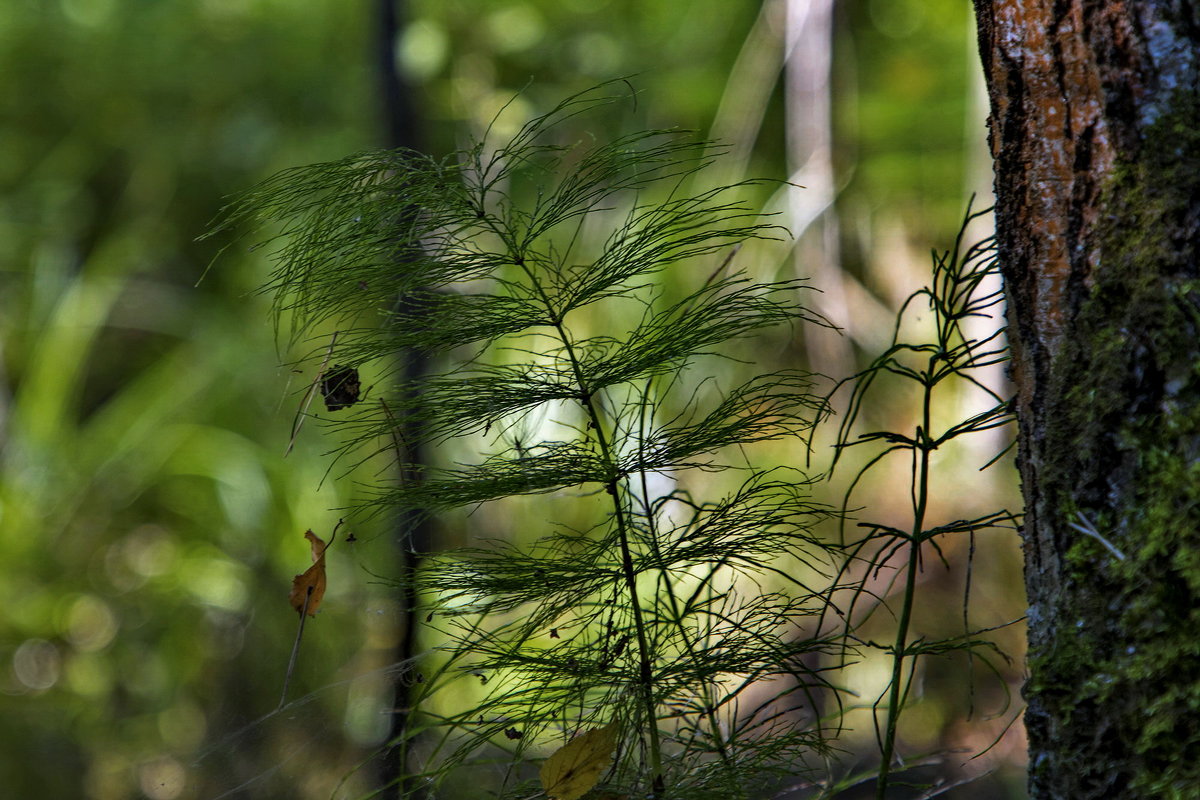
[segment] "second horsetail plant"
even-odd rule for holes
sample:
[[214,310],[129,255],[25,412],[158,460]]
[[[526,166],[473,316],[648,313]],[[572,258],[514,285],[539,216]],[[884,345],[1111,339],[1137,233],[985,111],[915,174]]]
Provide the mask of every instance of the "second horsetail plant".
[[[882,694],[872,704],[875,734],[882,760],[873,772],[877,800],[887,800],[890,787],[912,787],[911,771],[900,781],[894,775],[924,764],[906,762],[899,755],[898,725],[906,705],[911,705],[920,660],[962,651],[972,666],[977,659],[999,674],[989,660],[989,654],[1008,658],[986,635],[1011,623],[981,630],[971,624],[969,616],[972,558],[978,533],[1015,527],[1018,518],[1002,509],[971,518],[935,522],[932,507],[936,492],[932,460],[964,439],[1013,423],[1013,402],[986,384],[987,372],[1008,360],[1002,328],[977,339],[968,330],[973,320],[992,318],[1002,301],[994,239],[989,237],[968,246],[965,234],[972,222],[990,212],[974,212],[968,207],[952,250],[933,254],[932,283],[910,295],[898,311],[892,344],[860,372],[838,384],[852,386],[839,429],[829,476],[850,447],[870,450],[846,489],[840,520],[848,520],[852,496],[866,475],[892,455],[899,455],[909,464],[908,514],[900,526],[879,521],[858,521],[862,535],[845,542],[845,559],[834,585],[835,591],[849,587],[850,599],[840,605],[846,639],[861,642],[860,651],[875,650],[885,654],[891,672]],[[934,556],[949,571],[945,540],[965,534],[969,541],[960,631],[949,637],[934,638],[917,634],[915,614],[920,573]],[[893,408],[904,384],[917,388],[916,419],[913,428],[872,429],[852,436],[871,410]],[[937,407],[947,398],[961,398],[966,388],[983,400],[983,408],[966,418],[945,423]],[[879,643],[862,636],[875,610],[888,609],[888,639]],[[904,330],[908,317],[928,317],[920,336]],[[885,591],[870,591],[871,577],[888,576]],[[852,570],[864,576],[860,580],[847,577]],[[1007,448],[980,468],[998,461]],[[887,398],[868,403],[877,394]]]
[[[829,694],[820,664],[836,661],[840,638],[814,634],[838,562],[810,530],[828,511],[810,499],[801,473],[745,467],[748,445],[803,434],[822,412],[805,373],[776,371],[718,391],[711,366],[732,343],[775,326],[822,321],[804,308],[799,282],[754,283],[730,267],[739,244],[780,234],[737,197],[747,184],[692,190],[714,148],[674,131],[640,132],[606,143],[564,144],[560,122],[613,101],[594,92],[569,99],[493,150],[481,143],[439,161],[407,150],[375,153],[283,172],[230,206],[226,224],[245,220],[279,226],[271,291],[294,342],[310,342],[314,361],[385,376],[343,413],[344,458],[395,457],[398,479],[374,489],[365,505],[425,515],[547,492],[564,507],[590,495],[596,518],[568,526],[579,512],[528,515],[519,522],[535,539],[439,553],[412,576],[422,595],[433,651],[408,673],[415,684],[411,724],[388,746],[401,750],[408,795],[432,797],[469,780],[495,798],[559,797],[743,798],[819,764],[826,747],[813,693]],[[438,467],[406,462],[417,447],[452,443],[476,456]],[[433,369],[416,384],[399,381],[401,352],[417,352]],[[713,484],[711,473],[740,462],[738,478],[710,499],[693,494]],[[684,290],[670,300],[651,278],[666,269]]]

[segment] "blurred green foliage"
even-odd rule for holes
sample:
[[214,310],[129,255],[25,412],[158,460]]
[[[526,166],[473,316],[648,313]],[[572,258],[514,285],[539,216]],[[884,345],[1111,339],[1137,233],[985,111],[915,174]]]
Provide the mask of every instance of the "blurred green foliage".
[[[280,602],[291,574],[305,567],[304,528],[327,527],[342,498],[330,486],[318,491],[324,467],[313,445],[283,462],[291,405],[287,370],[280,370],[264,303],[248,294],[264,276],[260,263],[237,253],[196,285],[215,251],[195,242],[228,194],[272,170],[365,146],[372,139],[367,68],[358,45],[366,20],[335,3],[227,3],[7,2],[0,28],[3,148],[0,152],[0,294],[4,443],[0,464],[0,558],[6,566],[0,585],[0,706],[4,719],[0,778],[6,797],[198,797],[207,795],[204,781],[184,777],[200,743],[225,726],[247,720],[276,697],[296,616]],[[339,638],[344,650],[358,647],[358,632]]]
[[984,111],[972,115],[972,92],[978,82],[978,63],[970,4],[953,0],[868,0],[840,5],[843,16],[837,43],[843,56],[835,68],[835,112],[841,170],[848,174],[847,199],[842,212],[898,215],[912,234],[930,241],[947,239],[968,193],[970,145],[984,140]]
[[[196,241],[229,195],[284,167],[341,157],[381,142],[380,105],[371,49],[378,22],[373,3],[212,0],[152,4],[135,0],[9,0],[0,16],[0,598],[0,783],[9,797],[91,798],[326,797],[387,732],[387,677],[369,672],[385,663],[396,638],[393,599],[369,574],[390,571],[389,538],[382,529],[359,532],[360,544],[330,550],[330,596],[307,630],[291,695],[327,688],[286,718],[242,729],[275,706],[297,619],[285,601],[291,577],[308,566],[305,528],[326,536],[353,495],[352,480],[326,475],[328,440],[311,424],[285,461],[292,418],[311,377],[284,367],[263,299],[253,293],[267,275],[262,257],[236,242],[205,275],[221,243]],[[589,135],[655,126],[709,130],[723,100],[744,90],[729,78],[752,29],[782,37],[782,4],[721,0],[413,0],[395,42],[395,61],[413,89],[428,150],[444,154],[484,129],[508,101],[517,124],[568,94],[610,78],[629,75],[642,96],[635,113]],[[976,68],[965,3],[954,0],[853,0],[838,4],[834,95],[842,212],[867,221],[846,227],[859,272],[871,258],[873,219],[895,216],[922,248],[952,230],[964,197],[967,137],[983,120],[968,122],[970,72]],[[769,177],[783,176],[782,92],[776,75],[747,171]],[[347,780],[345,794],[367,790],[375,776],[366,768]]]

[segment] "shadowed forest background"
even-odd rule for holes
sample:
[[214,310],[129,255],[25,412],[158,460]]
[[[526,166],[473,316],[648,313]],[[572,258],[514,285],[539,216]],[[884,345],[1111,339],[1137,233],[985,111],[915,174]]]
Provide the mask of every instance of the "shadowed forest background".
[[[383,146],[400,138],[438,157],[483,136],[506,103],[494,133],[503,136],[573,92],[628,75],[639,97],[612,116],[586,118],[577,134],[602,141],[632,129],[681,127],[727,142],[723,179],[788,178],[806,189],[764,193],[761,202],[796,238],[754,269],[775,277],[810,277],[822,293],[814,304],[844,335],[805,335],[760,353],[765,369],[804,366],[837,378],[851,375],[889,343],[899,303],[929,278],[929,250],[949,247],[969,196],[990,191],[983,92],[969,4],[955,0],[846,0],[823,18],[824,1],[565,0],[416,2],[403,9],[394,37],[374,4],[219,0],[150,4],[119,0],[11,1],[0,18],[0,187],[0,603],[0,782],[10,797],[180,800],[223,797],[358,797],[370,793],[380,774],[374,755],[390,732],[391,664],[400,638],[393,538],[386,516],[352,526],[356,541],[329,550],[329,587],[320,615],[308,622],[289,694],[308,702],[259,723],[277,704],[297,627],[287,589],[310,561],[305,529],[326,537],[379,468],[330,469],[332,442],[317,420],[306,424],[286,458],[294,418],[313,375],[293,371],[262,294],[270,263],[246,242],[198,241],[229,197],[280,170]],[[1019,711],[1021,631],[1013,627],[993,637],[1013,659],[996,678],[958,656],[926,661],[900,736],[906,754],[942,753],[943,775],[989,775],[944,796],[1023,797],[1022,742],[1018,723],[978,760]],[[1019,503],[1011,464],[976,472],[1012,435],[1002,428],[943,465],[936,506],[948,519]],[[1024,613],[1016,535],[982,535],[973,547],[972,604],[979,625],[1001,625]],[[932,633],[961,624],[966,540],[950,547],[951,570],[931,561],[923,572],[918,624]],[[439,521],[438,543],[529,536],[528,525],[483,507]],[[907,469],[893,479],[878,473],[854,501],[884,520],[908,503]],[[412,113],[410,126],[390,132],[380,62],[394,64]],[[887,664],[866,659],[846,679],[868,704],[887,681]],[[865,714],[841,743],[850,762],[870,761],[874,740]],[[912,399],[899,393],[873,416],[904,426]],[[828,438],[819,441],[812,472],[828,466]],[[829,503],[840,503],[845,482],[818,489]],[[803,450],[779,459],[804,468]]]

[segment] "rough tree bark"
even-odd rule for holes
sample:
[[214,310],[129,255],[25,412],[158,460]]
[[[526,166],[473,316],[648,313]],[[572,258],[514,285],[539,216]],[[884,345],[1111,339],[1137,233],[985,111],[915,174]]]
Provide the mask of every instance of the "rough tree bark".
[[1196,239],[1200,226],[1200,24],[1195,3],[1184,0],[975,0],[980,48],[991,101],[990,135],[995,167],[998,244],[1008,296],[1013,375],[1018,388],[1019,465],[1026,504],[1024,543],[1030,612],[1026,723],[1030,745],[1030,789],[1033,799],[1200,797],[1200,275]]

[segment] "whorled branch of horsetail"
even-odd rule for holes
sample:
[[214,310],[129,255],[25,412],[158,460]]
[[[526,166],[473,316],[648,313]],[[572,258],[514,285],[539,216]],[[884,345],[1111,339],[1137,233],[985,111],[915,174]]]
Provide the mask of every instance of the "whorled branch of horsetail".
[[[736,773],[736,767],[726,742],[712,702],[710,697],[704,704],[703,715],[709,726],[721,762],[731,775]],[[641,488],[644,505],[644,513],[650,532],[649,538],[656,563],[663,564],[663,559],[659,544],[656,516],[649,502],[650,492],[646,473],[644,469],[640,474]],[[690,653],[697,657],[697,644],[684,623],[684,616],[675,592],[669,588],[665,591],[671,610],[671,616],[677,630]],[[646,412],[651,384],[647,381],[642,397],[639,401],[639,441],[645,441]],[[719,273],[725,270],[740,247],[736,245],[718,268],[705,282],[705,286],[709,285]],[[661,577],[664,582],[669,580],[666,570],[662,568]],[[723,558],[718,566],[725,564]],[[709,575],[717,571],[715,567]]]
[[[621,476],[614,469],[604,487],[612,499],[621,555],[623,580],[629,597],[638,648],[640,693],[648,725],[652,788],[658,796],[664,789],[661,742],[656,722],[657,718],[653,687],[653,664],[645,622],[637,587],[637,575],[633,562],[626,511],[620,499]],[[509,236],[488,219],[488,224],[509,250],[515,265],[525,274],[545,309],[558,338],[562,342],[579,391],[577,398],[587,415],[603,460],[612,470],[615,463],[600,413],[579,361],[571,338],[564,327],[563,319],[525,259]]]

